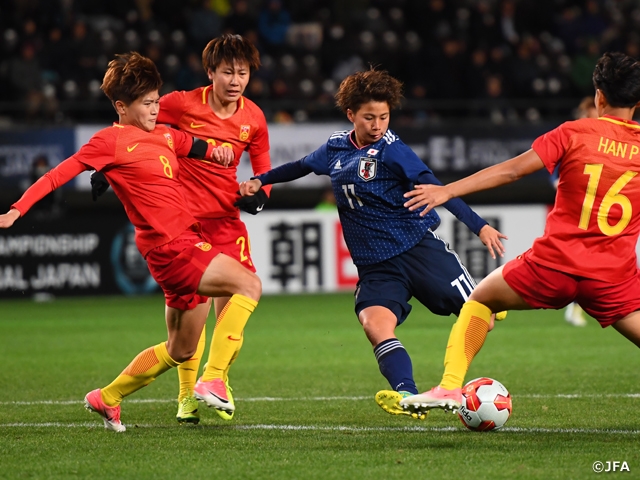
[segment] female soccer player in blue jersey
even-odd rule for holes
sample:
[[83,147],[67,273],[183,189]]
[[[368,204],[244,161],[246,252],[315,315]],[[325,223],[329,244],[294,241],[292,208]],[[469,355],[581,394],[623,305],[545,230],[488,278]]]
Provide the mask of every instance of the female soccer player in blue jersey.
[[[390,110],[398,106],[402,97],[402,84],[386,72],[373,69],[351,75],[342,82],[336,96],[337,103],[353,124],[354,130],[335,132],[323,146],[299,161],[288,163],[241,184],[241,195],[253,195],[261,186],[294,180],[312,172],[330,176],[347,245],[358,271],[359,279],[355,294],[355,311],[373,348],[381,372],[393,389],[378,392],[375,397],[377,403],[388,413],[425,418],[423,413],[413,414],[399,406],[400,400],[418,392],[413,376],[411,358],[395,335],[395,328],[405,320],[411,309],[408,302],[413,296],[435,314],[444,315],[457,314],[476,284],[453,251],[434,232],[441,220],[435,211],[424,217],[405,208],[403,195],[416,184],[441,184],[422,160],[389,129]],[[506,237],[490,226],[462,201],[455,199],[443,205],[478,235],[493,256],[505,252],[500,239]]]

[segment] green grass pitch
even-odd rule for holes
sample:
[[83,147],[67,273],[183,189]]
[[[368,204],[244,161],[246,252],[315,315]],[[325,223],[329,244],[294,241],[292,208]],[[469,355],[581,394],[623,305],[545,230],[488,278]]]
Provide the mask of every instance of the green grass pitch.
[[[247,326],[244,347],[230,374],[238,411],[233,422],[223,422],[212,410],[202,407],[200,426],[179,426],[176,421],[177,372],[171,371],[123,402],[122,420],[129,429],[123,435],[104,430],[100,417],[84,410],[82,400],[87,391],[108,384],[140,350],[166,339],[162,297],[61,299],[48,303],[2,300],[0,308],[0,478],[128,478],[321,479],[466,478],[474,479],[552,478],[593,478],[593,462],[626,461],[630,471],[623,478],[640,477],[640,438],[638,350],[611,328],[603,330],[592,319],[586,328],[575,328],[564,322],[561,311],[514,312],[492,332],[467,377],[488,376],[500,380],[512,393],[514,411],[503,431],[484,433],[466,431],[456,416],[435,410],[424,422],[386,414],[373,402],[373,394],[387,387],[353,311],[351,295],[265,296]],[[413,359],[416,380],[421,391],[439,383],[444,349],[453,319],[434,316],[416,304],[412,315],[396,332]]]

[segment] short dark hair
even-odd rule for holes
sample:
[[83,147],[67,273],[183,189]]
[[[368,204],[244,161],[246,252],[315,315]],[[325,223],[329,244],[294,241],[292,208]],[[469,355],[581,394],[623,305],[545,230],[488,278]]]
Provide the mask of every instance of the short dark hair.
[[385,71],[377,70],[372,66],[368,71],[355,73],[345,78],[341,83],[335,96],[336,104],[346,114],[348,109],[356,113],[363,104],[371,101],[386,102],[390,109],[396,108],[401,103],[403,84]]
[[124,54],[118,54],[115,59],[109,62],[107,71],[104,76],[101,88],[114,105],[119,100],[128,105],[150,92],[159,90],[162,85],[162,80],[154,62],[150,59],[141,55],[136,52],[131,52]]
[[202,53],[202,62],[205,72],[211,71],[215,71],[220,64],[224,61],[231,65],[236,61],[243,61],[247,62],[251,70],[255,70],[259,68],[261,64],[258,50],[252,43],[240,35],[230,34],[225,34],[210,41],[204,49]]
[[606,52],[597,62],[593,75],[593,83],[595,88],[601,90],[612,107],[625,108],[629,108],[633,107],[640,102],[640,63],[633,58],[625,54],[616,52]]

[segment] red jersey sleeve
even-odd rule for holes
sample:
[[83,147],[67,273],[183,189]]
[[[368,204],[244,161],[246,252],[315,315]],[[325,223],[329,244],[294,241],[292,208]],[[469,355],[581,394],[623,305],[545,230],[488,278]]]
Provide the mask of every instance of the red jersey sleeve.
[[[253,173],[256,176],[271,170],[270,154],[269,149],[270,149],[267,125],[266,120],[263,113],[260,110],[256,117],[259,127],[256,134],[253,138],[248,150],[252,167]],[[273,186],[269,185],[262,188],[269,196],[272,187]]]
[[30,187],[25,192],[19,200],[10,207],[17,209],[23,217],[32,206],[51,192],[77,176],[79,174],[87,169],[86,165],[82,163],[72,156],[55,167],[40,178]]
[[181,117],[184,113],[185,96],[183,91],[175,91],[161,97],[160,102],[160,108],[157,119],[157,123],[168,124],[173,126],[177,126]]
[[248,148],[248,152],[252,158],[259,155],[269,152],[270,147],[266,120],[261,110],[257,109],[257,111],[253,113],[255,120],[258,124],[258,128]]
[[114,163],[115,159],[116,144],[117,140],[118,126],[109,127],[98,132],[91,138],[87,144],[83,145],[79,151],[71,157],[93,169],[100,171],[105,167]]
[[564,155],[567,150],[571,134],[567,122],[537,138],[532,145],[532,149],[536,152],[543,162],[548,171],[552,174],[555,169],[557,164]]
[[[175,152],[177,157],[187,157],[193,145],[193,137],[189,134],[183,131],[172,128],[170,128],[170,132],[174,139],[175,143]],[[210,153],[211,149],[212,148],[208,148],[207,153]]]

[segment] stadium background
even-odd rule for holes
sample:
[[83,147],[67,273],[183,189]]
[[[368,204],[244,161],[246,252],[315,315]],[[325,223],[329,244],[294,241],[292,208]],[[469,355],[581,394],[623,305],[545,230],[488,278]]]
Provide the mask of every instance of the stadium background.
[[[608,49],[639,56],[640,6],[635,1],[525,0],[264,0],[111,0],[0,0],[0,209],[7,209],[35,179],[78,149],[94,132],[116,120],[112,107],[99,88],[106,65],[115,53],[136,50],[156,61],[165,82],[161,93],[207,84],[199,54],[208,40],[226,31],[248,36],[259,48],[263,65],[253,76],[245,94],[263,108],[269,123],[273,166],[296,160],[320,146],[334,130],[349,127],[340,111],[333,106],[333,95],[342,78],[371,64],[389,71],[405,83],[405,99],[400,110],[392,114],[391,126],[446,183],[525,151],[535,137],[573,116],[581,97],[594,94],[590,76],[598,56]],[[136,294],[157,291],[132,243],[132,230],[112,192],[92,203],[87,176],[82,176],[45,200],[13,229],[0,233],[0,296],[48,298],[52,295]],[[253,242],[252,251],[267,292],[330,291],[352,288],[355,277],[334,211],[312,211],[325,194],[329,180],[313,176],[275,188],[264,213],[246,219]],[[543,229],[544,218],[554,194],[546,172],[540,172],[514,185],[468,197],[467,201],[510,237],[506,260],[522,252]],[[477,240],[444,213],[440,234],[451,243],[478,279],[500,264],[491,260]],[[249,163],[243,158],[238,175],[241,180],[251,176]]]

